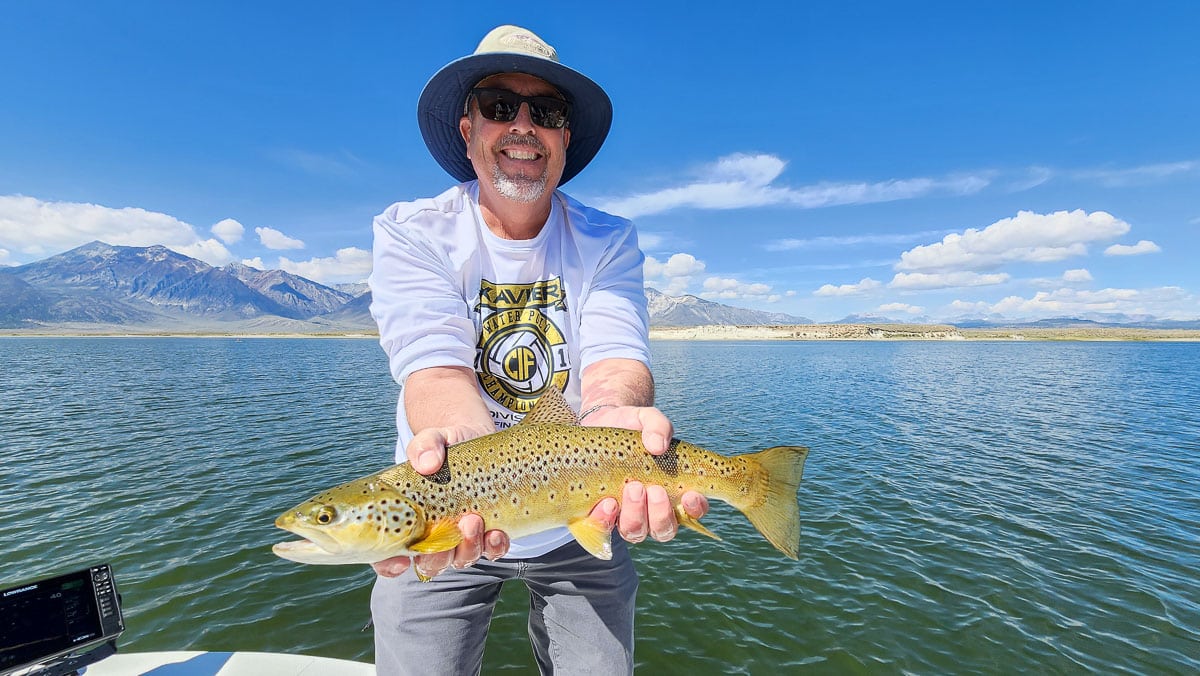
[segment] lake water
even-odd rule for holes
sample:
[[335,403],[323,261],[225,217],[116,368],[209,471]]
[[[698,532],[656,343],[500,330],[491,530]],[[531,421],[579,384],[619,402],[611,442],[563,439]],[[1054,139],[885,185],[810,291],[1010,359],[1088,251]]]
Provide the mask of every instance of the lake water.
[[[680,437],[726,454],[783,444],[811,447],[799,499],[803,521],[800,562],[783,559],[736,511],[717,503],[707,521],[722,544],[687,531],[671,543],[644,543],[633,548],[641,574],[636,661],[648,673],[1014,673],[1029,672],[1186,673],[1200,668],[1200,345],[1181,343],[661,342],[654,345],[660,405],[674,421]],[[373,575],[365,566],[308,567],[273,557],[269,545],[289,536],[271,524],[278,513],[327,486],[378,470],[391,462],[395,387],[376,341],[359,339],[0,338],[0,586],[101,563],[112,562],[128,619],[122,652],[183,649],[284,651],[373,661],[367,599]],[[485,654],[485,672],[530,672],[523,590],[510,584],[502,597]]]

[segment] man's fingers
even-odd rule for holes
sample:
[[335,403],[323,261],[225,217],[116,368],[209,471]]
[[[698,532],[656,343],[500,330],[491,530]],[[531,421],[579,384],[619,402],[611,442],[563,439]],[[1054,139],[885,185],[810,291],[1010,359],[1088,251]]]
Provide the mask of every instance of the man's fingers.
[[413,559],[413,564],[418,574],[425,578],[431,578],[439,574],[451,565],[454,555],[454,549],[430,554],[419,555]]
[[667,417],[658,409],[654,407],[637,408],[637,415],[642,435],[643,444],[652,455],[661,455],[669,449],[669,442],[673,435],[673,426]]
[[647,499],[647,516],[649,532],[649,536],[656,541],[665,542],[674,538],[678,529],[678,525],[670,499],[665,489],[659,485],[650,485],[645,487]]
[[592,510],[589,514],[589,519],[594,523],[604,530],[610,531],[615,527],[619,514],[620,506],[616,499],[611,497],[607,497],[600,501]]
[[625,487],[621,504],[618,529],[622,537],[629,542],[636,543],[643,541],[648,534],[647,511],[647,500],[645,487],[640,482],[630,481]]
[[467,514],[459,519],[458,526],[464,538],[455,549],[452,564],[456,569],[462,569],[473,565],[479,559],[483,552],[484,534],[484,526],[482,518],[475,514]]
[[486,532],[484,543],[483,556],[489,560],[493,561],[503,557],[507,554],[510,546],[510,540],[505,532],[498,530],[492,530]]
[[372,564],[371,565],[378,575],[390,578],[397,577],[405,572],[411,566],[411,559],[406,556],[397,556]]
[[700,519],[708,513],[709,509],[709,504],[707,498],[698,492],[692,491],[688,491],[681,497],[681,501],[684,511],[690,516],[696,519]]
[[411,467],[422,475],[429,475],[434,473],[442,467],[445,457],[445,449],[447,442],[444,434],[436,428],[432,428],[420,431],[406,447],[406,454]]

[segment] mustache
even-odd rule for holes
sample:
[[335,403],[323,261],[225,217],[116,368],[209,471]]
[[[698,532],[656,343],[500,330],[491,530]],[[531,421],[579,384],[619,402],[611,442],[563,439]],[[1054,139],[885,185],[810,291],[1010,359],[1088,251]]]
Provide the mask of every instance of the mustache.
[[514,133],[507,133],[499,139],[494,149],[497,153],[502,147],[521,146],[525,146],[543,155],[547,155],[547,150],[543,143],[534,136]]

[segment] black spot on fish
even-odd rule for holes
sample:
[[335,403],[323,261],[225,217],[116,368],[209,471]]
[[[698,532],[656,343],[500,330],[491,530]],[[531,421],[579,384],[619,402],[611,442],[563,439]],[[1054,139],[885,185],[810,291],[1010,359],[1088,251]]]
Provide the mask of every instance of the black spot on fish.
[[679,472],[677,448],[679,443],[679,439],[672,439],[667,451],[661,455],[651,456],[652,460],[659,469],[670,476],[677,476]]
[[432,482],[443,486],[450,483],[452,479],[451,470],[449,466],[449,458],[447,458],[442,467],[438,469],[438,471],[430,475],[423,477],[427,482]]

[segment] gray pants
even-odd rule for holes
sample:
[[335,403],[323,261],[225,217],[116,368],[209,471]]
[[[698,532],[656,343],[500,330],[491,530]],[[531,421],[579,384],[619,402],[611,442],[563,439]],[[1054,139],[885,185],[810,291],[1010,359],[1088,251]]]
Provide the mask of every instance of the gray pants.
[[427,583],[419,582],[411,570],[396,578],[377,577],[370,604],[374,623],[377,673],[383,676],[410,674],[459,676],[480,673],[488,625],[503,582],[513,579],[523,580],[530,593],[529,635],[541,674],[632,674],[634,614],[638,577],[624,541],[614,536],[612,561],[597,560],[573,542],[538,558],[525,559],[480,560],[475,566],[461,571],[450,568]]

